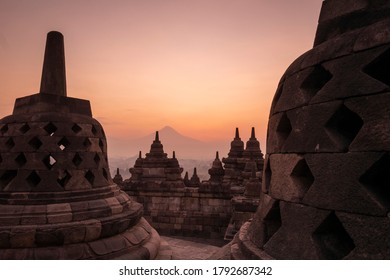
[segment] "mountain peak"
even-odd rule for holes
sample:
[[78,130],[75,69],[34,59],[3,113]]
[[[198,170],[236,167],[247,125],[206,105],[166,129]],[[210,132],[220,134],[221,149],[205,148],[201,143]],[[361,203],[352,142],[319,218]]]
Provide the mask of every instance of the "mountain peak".
[[166,125],[168,126],[165,126],[161,129],[158,131],[168,131],[177,133],[177,132],[173,127]]

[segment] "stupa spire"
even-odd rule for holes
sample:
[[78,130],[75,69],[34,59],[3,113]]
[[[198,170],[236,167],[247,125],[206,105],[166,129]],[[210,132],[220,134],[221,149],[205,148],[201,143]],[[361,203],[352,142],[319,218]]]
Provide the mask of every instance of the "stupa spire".
[[235,133],[235,139],[240,139],[239,133],[239,129],[237,126]]
[[157,130],[155,136],[155,141],[158,142],[159,140],[159,133]]
[[66,87],[65,61],[64,46],[64,40],[63,36],[60,32],[54,31],[50,31],[47,35],[46,45],[44,59],[40,89],[40,93],[52,94],[57,95],[63,96],[67,96]]
[[255,129],[256,128],[252,127],[251,134],[251,139],[256,139],[255,133]]

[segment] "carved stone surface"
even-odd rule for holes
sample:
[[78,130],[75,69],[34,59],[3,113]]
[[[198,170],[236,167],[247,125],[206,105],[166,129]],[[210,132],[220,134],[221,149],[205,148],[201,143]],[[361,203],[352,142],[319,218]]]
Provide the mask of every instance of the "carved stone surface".
[[389,219],[390,203],[389,181],[390,167],[390,118],[389,99],[390,81],[390,32],[389,23],[390,5],[388,1],[350,0],[325,0],[322,8],[314,48],[297,59],[287,70],[281,80],[273,101],[268,128],[267,148],[260,205],[251,223],[244,224],[231,246],[231,258],[290,259],[390,259]]
[[[63,35],[57,32],[49,32],[47,41],[40,93],[17,99],[13,114],[0,120],[0,259],[109,259],[124,258],[147,259],[156,257],[159,244],[159,236],[142,217],[143,210],[141,205],[131,200],[111,179],[107,158],[107,144],[103,128],[92,116],[89,101],[66,97],[65,69]],[[131,242],[137,237],[137,242]]]

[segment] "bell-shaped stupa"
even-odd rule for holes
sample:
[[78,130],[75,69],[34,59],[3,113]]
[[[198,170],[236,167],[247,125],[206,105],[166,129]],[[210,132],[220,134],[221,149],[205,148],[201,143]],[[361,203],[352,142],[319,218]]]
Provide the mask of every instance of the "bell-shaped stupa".
[[243,224],[231,248],[232,258],[281,259],[390,259],[390,249],[390,104],[390,1],[367,0],[325,0],[322,7],[314,47],[295,61],[287,70],[282,78],[273,101],[268,127],[267,150],[260,205],[251,223]]
[[107,158],[107,143],[102,126],[93,118],[89,101],[67,97],[66,89],[64,48],[63,37],[60,32],[48,32],[43,69],[40,93],[16,99],[13,114],[0,120],[0,259],[148,259],[156,257],[160,243],[159,235],[142,217],[143,209],[141,205],[131,200],[111,179]]

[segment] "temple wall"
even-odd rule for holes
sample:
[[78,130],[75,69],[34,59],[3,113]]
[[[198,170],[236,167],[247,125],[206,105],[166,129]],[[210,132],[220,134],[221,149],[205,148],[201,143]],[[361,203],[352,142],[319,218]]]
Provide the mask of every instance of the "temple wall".
[[161,234],[166,235],[175,235],[192,236],[223,239],[232,214],[232,209],[231,196],[229,192],[224,192],[219,189],[214,189],[205,183],[199,188],[175,187],[164,187],[153,185],[127,184],[124,189],[132,198],[144,206],[144,216],[147,221],[151,223],[156,230]]

